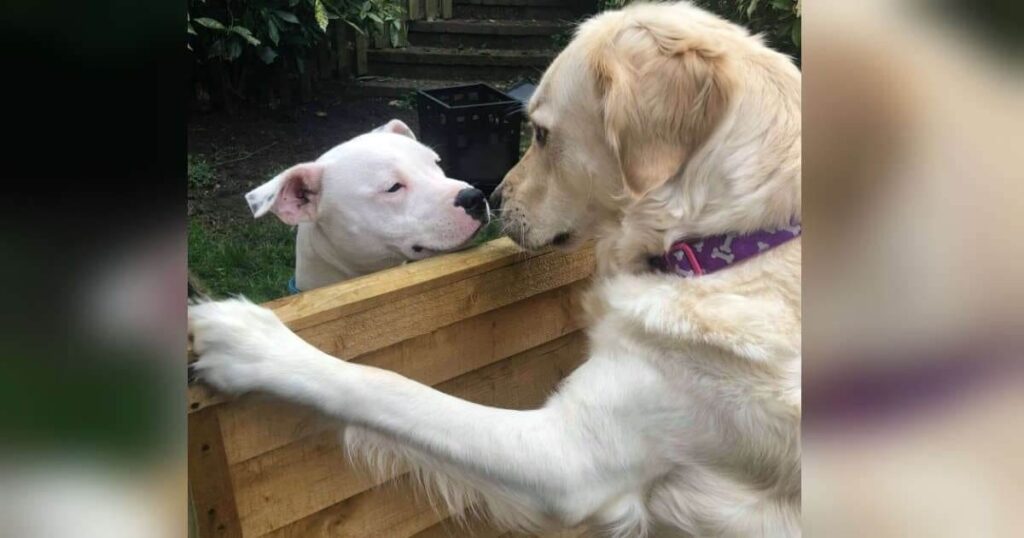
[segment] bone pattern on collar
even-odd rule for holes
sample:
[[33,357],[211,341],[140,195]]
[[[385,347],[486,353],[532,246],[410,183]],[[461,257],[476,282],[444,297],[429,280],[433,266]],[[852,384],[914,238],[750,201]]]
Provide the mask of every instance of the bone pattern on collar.
[[721,270],[773,248],[800,236],[803,230],[799,221],[786,226],[775,229],[765,229],[746,234],[731,233],[677,241],[672,244],[665,254],[650,259],[650,265],[655,269],[685,277],[701,276]]

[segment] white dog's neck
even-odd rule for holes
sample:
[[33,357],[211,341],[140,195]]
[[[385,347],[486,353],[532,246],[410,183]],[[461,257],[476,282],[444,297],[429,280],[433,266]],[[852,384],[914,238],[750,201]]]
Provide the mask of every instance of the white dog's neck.
[[365,252],[350,252],[344,243],[334,242],[324,230],[315,223],[301,223],[298,228],[296,242],[296,285],[301,290],[309,290],[378,271],[390,267],[401,264],[406,259],[394,253],[383,252],[378,256],[367,257]]

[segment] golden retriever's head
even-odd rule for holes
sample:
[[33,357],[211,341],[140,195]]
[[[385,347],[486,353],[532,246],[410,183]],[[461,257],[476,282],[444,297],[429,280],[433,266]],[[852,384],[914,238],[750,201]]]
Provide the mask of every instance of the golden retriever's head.
[[[535,138],[521,161],[507,174],[495,197],[501,203],[507,233],[525,248],[538,248],[550,244],[572,244],[604,230],[628,227],[631,214],[648,199],[666,200],[665,190],[686,188],[674,195],[685,208],[678,211],[663,205],[661,213],[683,220],[704,210],[729,188],[704,184],[684,177],[686,170],[715,157],[703,149],[722,124],[737,112],[734,105],[742,77],[736,66],[746,51],[773,53],[742,29],[685,3],[681,4],[646,4],[602,14],[581,25],[573,42],[551,63],[527,109]],[[660,243],[672,223],[650,222],[638,227],[649,230],[647,242]],[[698,174],[708,176],[716,173],[702,163]]]

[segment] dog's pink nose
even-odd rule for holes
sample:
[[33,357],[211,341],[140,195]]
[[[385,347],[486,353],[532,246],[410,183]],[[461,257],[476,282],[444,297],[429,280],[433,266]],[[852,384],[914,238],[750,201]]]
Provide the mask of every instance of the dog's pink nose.
[[459,191],[456,195],[454,205],[457,207],[461,207],[472,217],[477,220],[482,222],[486,220],[487,216],[487,209],[486,196],[481,190],[474,188],[467,188]]

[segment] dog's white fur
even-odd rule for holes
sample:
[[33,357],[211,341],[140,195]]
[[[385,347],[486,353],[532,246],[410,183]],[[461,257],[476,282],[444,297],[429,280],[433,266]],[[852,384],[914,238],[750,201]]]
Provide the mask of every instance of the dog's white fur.
[[749,230],[782,224],[800,214],[800,160],[799,73],[788,59],[765,48],[759,39],[688,4],[641,5],[591,18],[546,73],[529,108],[533,122],[548,130],[544,145],[537,142],[501,186],[511,234],[526,247],[544,246],[563,234],[574,244],[596,229],[602,274],[588,300],[590,356],[541,408],[528,411],[495,409],[456,399],[390,372],[337,360],[304,343],[269,311],[242,300],[203,303],[189,308],[199,378],[225,391],[261,390],[311,405],[348,424],[344,440],[353,454],[381,463],[397,458],[418,469],[446,505],[457,512],[479,511],[504,527],[537,532],[585,524],[616,536],[799,536],[800,470],[800,241],[793,241],[722,272],[695,279],[648,273],[641,261],[681,236]]
[[[453,204],[458,191],[472,187],[468,183],[447,177],[438,165],[439,158],[434,151],[417,141],[410,128],[400,120],[395,119],[378,128],[330,149],[314,162],[295,165],[245,195],[256,218],[273,211],[284,223],[298,226],[296,242],[296,283],[300,290],[308,290],[461,247],[480,229],[483,223],[474,219],[462,208]],[[387,192],[397,183],[403,185],[397,192]]]

